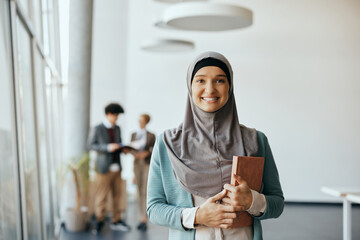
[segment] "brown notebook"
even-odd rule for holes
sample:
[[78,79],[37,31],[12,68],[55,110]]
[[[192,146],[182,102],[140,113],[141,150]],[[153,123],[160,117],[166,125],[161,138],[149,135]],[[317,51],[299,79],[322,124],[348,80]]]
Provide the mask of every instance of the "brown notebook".
[[[257,157],[237,156],[233,156],[232,172],[231,177],[231,184],[237,186],[238,184],[233,177],[233,173],[242,177],[248,184],[249,188],[259,192],[261,188],[264,164],[264,157]],[[239,213],[237,220],[234,227],[238,228],[239,227],[251,226],[253,223],[253,218],[245,211]]]

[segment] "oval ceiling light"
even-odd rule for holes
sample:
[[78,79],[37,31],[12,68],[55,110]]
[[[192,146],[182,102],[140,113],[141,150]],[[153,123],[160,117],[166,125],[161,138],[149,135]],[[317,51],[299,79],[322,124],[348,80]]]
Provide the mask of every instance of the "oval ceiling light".
[[207,0],[154,0],[159,2],[174,3],[186,2],[195,1],[199,1],[197,2],[202,1],[209,1]]
[[239,6],[219,3],[195,2],[187,2],[185,3],[179,3],[165,9],[162,19],[162,24],[158,24],[157,26],[165,26],[176,29],[198,31],[223,31],[247,27],[251,25],[253,16],[252,11],[248,9]]
[[158,52],[177,52],[190,50],[194,48],[194,43],[190,41],[181,40],[175,39],[150,39],[148,40],[144,40],[141,45],[141,48],[144,50]]

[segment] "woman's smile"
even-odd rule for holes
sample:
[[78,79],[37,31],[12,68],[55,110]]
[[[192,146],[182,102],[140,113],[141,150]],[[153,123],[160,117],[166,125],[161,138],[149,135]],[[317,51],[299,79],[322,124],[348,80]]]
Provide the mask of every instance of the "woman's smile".
[[202,97],[202,101],[203,100],[208,103],[212,103],[216,102],[219,98],[220,97]]

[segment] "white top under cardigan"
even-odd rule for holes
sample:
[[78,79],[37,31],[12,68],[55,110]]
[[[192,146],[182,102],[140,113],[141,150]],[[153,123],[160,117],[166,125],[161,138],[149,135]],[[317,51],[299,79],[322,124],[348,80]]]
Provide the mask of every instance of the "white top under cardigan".
[[[195,207],[191,208],[187,208],[183,209],[182,214],[182,223],[185,228],[192,229],[196,228],[195,235],[195,239],[198,240],[206,239],[221,240],[234,239],[249,240],[253,240],[253,231],[252,226],[245,227],[241,228],[230,229],[212,228],[201,225],[197,226],[194,226],[195,216],[198,209],[200,205],[204,203],[207,199],[198,196],[192,195],[193,201]],[[250,214],[255,216],[259,216],[265,211],[266,207],[266,200],[264,195],[257,192],[251,189],[253,200],[250,208],[246,211]]]
[[[110,172],[116,172],[120,170],[120,168],[119,164],[113,163],[112,163],[109,168]],[[114,128],[115,125],[109,122],[109,120],[105,118],[103,121],[104,126],[108,129]],[[111,144],[110,142],[107,146],[108,152],[110,152],[110,144]]]

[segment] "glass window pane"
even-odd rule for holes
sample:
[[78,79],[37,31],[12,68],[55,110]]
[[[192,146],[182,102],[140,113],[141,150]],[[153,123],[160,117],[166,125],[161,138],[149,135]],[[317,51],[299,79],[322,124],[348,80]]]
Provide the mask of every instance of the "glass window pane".
[[17,0],[17,4],[19,4],[20,5],[22,10],[26,12],[22,13],[25,14],[28,18],[30,15],[30,9],[31,3],[30,1],[32,0]]
[[59,68],[58,56],[57,55],[58,45],[57,47],[58,40],[56,39],[57,35],[57,29],[58,29],[56,25],[57,24],[56,17],[56,12],[54,11],[58,10],[55,8],[53,0],[42,0],[43,16],[43,22],[44,44],[44,51],[47,56],[49,56],[54,63],[57,68]]
[[50,175],[53,170],[50,163],[50,155],[48,143],[49,142],[46,125],[46,120],[47,110],[45,105],[44,72],[44,63],[40,52],[36,51],[35,68],[36,66],[35,84],[36,96],[37,124],[37,131],[39,148],[39,157],[41,185],[42,191],[43,215],[45,223],[46,231],[46,235],[48,239],[54,239],[54,226],[52,206],[52,196],[50,184]]
[[33,0],[33,17],[34,26],[35,30],[36,38],[41,44],[42,46],[43,42],[43,34],[42,17],[41,0]]
[[22,158],[24,169],[26,211],[28,235],[28,239],[41,239],[41,208],[40,208],[38,172],[36,146],[36,137],[34,117],[33,85],[32,84],[32,69],[31,46],[31,41],[29,35],[19,19],[17,17],[17,29],[18,61],[19,93],[20,113],[18,117],[21,119],[20,133],[21,137],[22,154]]
[[58,183],[61,182],[61,175],[62,173],[60,164],[62,161],[59,156],[60,146],[56,144],[58,144],[57,130],[60,130],[58,125],[55,123],[57,118],[56,111],[53,98],[54,98],[54,91],[53,93],[55,83],[53,83],[53,78],[52,78],[50,69],[47,67],[45,67],[46,105],[48,112],[48,117],[47,121],[48,127],[48,131],[50,135],[49,139],[51,140],[49,143],[49,147],[51,155],[50,163],[54,170],[52,171],[50,176],[52,193],[53,201],[53,212],[55,221],[55,225],[59,220],[60,212],[60,208],[59,204],[58,199],[60,199],[60,193]]
[[11,90],[12,80],[11,50],[10,41],[10,33],[9,10],[7,1],[0,1],[0,53],[0,71],[1,75],[0,86],[0,110],[1,114],[0,121],[0,239],[19,239],[20,224],[20,213],[16,165],[17,160],[15,155],[16,147],[14,146],[15,134],[14,126],[12,123],[14,120],[14,116],[12,106],[13,95]]
[[49,22],[49,16],[48,1],[46,0],[42,0],[42,11],[43,29],[43,33],[44,51],[46,55],[50,55],[50,38],[49,27],[50,29]]

